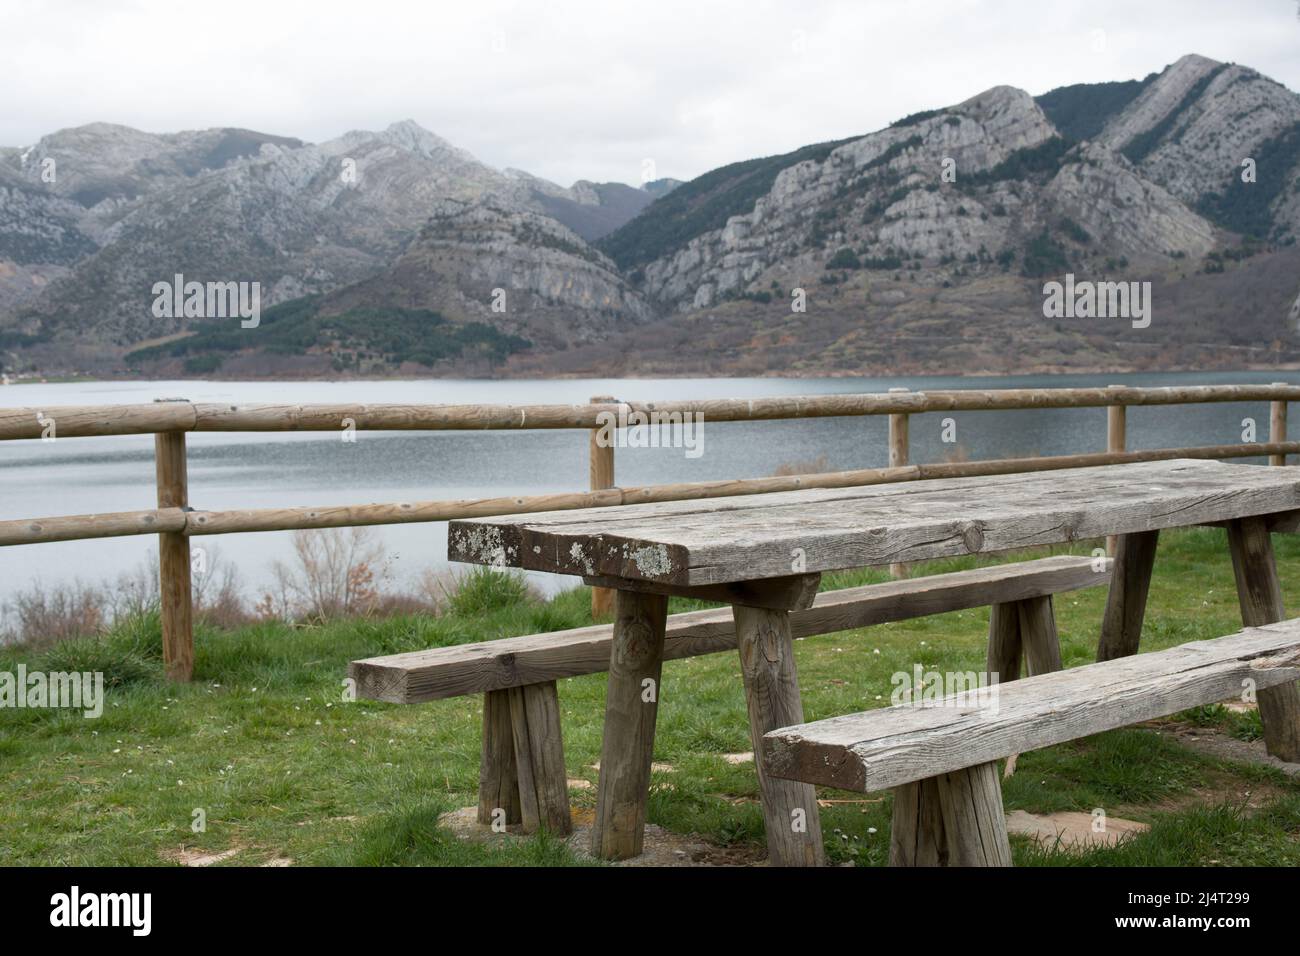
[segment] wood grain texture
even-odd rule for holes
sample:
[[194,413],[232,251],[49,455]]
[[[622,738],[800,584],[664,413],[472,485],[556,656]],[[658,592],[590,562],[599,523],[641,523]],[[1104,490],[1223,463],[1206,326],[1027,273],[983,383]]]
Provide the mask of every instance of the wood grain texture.
[[993,603],[990,609],[986,672],[990,681],[999,683],[1018,679],[1020,675],[1020,666],[1022,655],[1022,645],[1020,631],[1019,601]]
[[666,596],[620,590],[616,593],[614,630],[611,646],[596,812],[591,834],[593,855],[601,859],[620,860],[638,856],[642,850],[663,657],[667,600]]
[[[155,533],[165,524],[190,536],[433,522],[482,517],[615,507],[638,503],[704,500],[807,489],[835,489],[967,477],[1031,473],[1095,466],[1177,459],[1218,459],[1280,454],[1300,454],[1300,441],[1280,444],[1247,444],[1089,455],[932,464],[756,479],[733,479],[610,489],[592,492],[472,499],[210,511],[149,511],[0,521],[0,546]],[[1300,515],[1292,515],[1290,527],[1274,529],[1295,531]],[[1222,524],[1214,519],[1195,524]]]
[[931,867],[948,865],[948,847],[937,782],[933,777],[902,785],[894,789],[890,839],[889,865],[897,867]]
[[[787,612],[740,606],[733,608],[753,749],[760,754],[764,734],[778,728],[802,722],[803,712]],[[825,863],[819,812],[814,786],[800,781],[774,778],[759,761],[757,766],[770,866],[819,866]]]
[[1247,678],[1261,689],[1295,681],[1300,675],[1300,623],[1297,619],[1160,651],[1121,658],[1000,684],[996,707],[959,706],[891,707],[780,729],[764,736],[762,754],[768,771],[775,776],[856,791],[879,790],[1158,717],[1239,695]]
[[741,581],[723,584],[692,587],[635,579],[583,576],[584,583],[599,587],[640,591],[736,605],[782,610],[807,610],[817,598],[821,574],[802,574],[768,578],[757,582]]
[[[589,436],[589,488],[594,491],[609,489],[615,485],[615,450],[612,443],[604,444],[600,441],[601,429],[593,429]],[[613,612],[614,600],[614,589],[606,587],[595,587],[591,595],[592,619],[599,619]],[[616,399],[611,396],[595,396],[590,399],[592,404],[603,404],[616,403]]]
[[163,532],[183,532],[187,526],[187,513],[178,507],[152,510],[50,517],[0,521],[0,546],[4,546],[151,534]]
[[[910,460],[910,415],[904,414],[891,414],[888,419],[888,464],[892,469],[908,465]],[[908,564],[892,563],[889,568],[891,578],[898,579],[906,577],[909,572]],[[904,393],[909,389],[899,387],[889,389],[891,394]]]
[[[168,679],[187,683],[192,677],[194,655],[193,642],[193,621],[190,544],[187,536],[174,532],[161,532],[159,536],[160,615],[164,670]],[[187,463],[185,435],[182,431],[155,434],[156,491],[159,510],[184,509],[188,504]]]
[[789,575],[792,555],[801,555],[807,573],[1053,544],[1106,535],[1134,533],[1296,509],[1300,504],[1300,483],[1288,471],[1207,461],[1179,460],[975,478],[956,478],[910,483],[617,507],[586,513],[557,512],[450,522],[449,555],[452,560],[512,566],[557,573],[637,578],[694,586]]
[[1217,402],[1300,400],[1300,387],[1287,385],[1213,385],[1160,387],[972,389],[916,391],[897,395],[874,393],[572,405],[305,404],[248,404],[176,402],[162,408],[154,404],[0,408],[0,440],[40,438],[41,426],[34,421],[38,413],[58,419],[60,436],[132,434],[180,430],[219,431],[336,431],[340,418],[351,417],[359,428],[413,430],[594,428],[598,412],[704,413],[708,421],[746,421],[925,412],[1033,408],[1101,407],[1111,405],[1159,405]]
[[483,726],[477,819],[480,824],[490,826],[499,821],[507,826],[522,823],[518,782],[514,752],[515,748],[510,705],[510,694],[505,689],[484,693]]
[[[1288,404],[1285,400],[1274,400],[1270,405],[1270,421],[1269,444],[1278,444],[1286,441]],[[1273,466],[1286,466],[1286,454],[1270,455],[1269,464]]]
[[[1229,522],[1227,529],[1243,625],[1256,626],[1282,620],[1285,616],[1282,592],[1267,522],[1259,517]],[[1281,760],[1300,763],[1300,685],[1293,683],[1258,689],[1257,698],[1267,752]]]
[[1051,594],[1017,601],[1017,608],[1020,625],[1020,637],[1028,674],[1032,676],[1062,670],[1062,664],[1058,634],[1054,615],[1053,600]]
[[1011,866],[1012,861],[1003,808],[999,768],[997,762],[988,762],[965,769],[956,770],[937,776],[936,780],[947,843],[949,866]]
[[[1127,430],[1127,407],[1119,405],[1112,405],[1107,408],[1107,451],[1111,453],[1120,453],[1125,451],[1127,442],[1126,436]],[[1113,556],[1118,542],[1117,536],[1107,536],[1107,553]],[[1120,386],[1108,386],[1114,388]]]
[[1151,577],[1158,541],[1158,530],[1124,534],[1118,539],[1115,549],[1114,568],[1099,640],[1097,660],[1104,661],[1138,653]]
[[[1289,534],[1300,532],[1300,511],[1291,510],[1263,516],[1270,532],[1276,534],[1280,533]],[[1226,529],[1230,521],[1217,521],[1215,522],[1206,522],[1206,526],[1218,527]]]
[[1257,689],[1257,700],[1264,731],[1264,738],[1267,752],[1278,759],[1291,763],[1300,763],[1300,685],[1293,683],[1274,687]]
[[[612,625],[597,626],[438,648],[354,661],[348,668],[360,698],[400,703],[415,703],[606,671],[611,655]],[[814,636],[900,620],[1106,584],[1110,579],[1109,570],[1095,570],[1090,558],[1057,556],[1036,560],[819,593],[811,609],[790,613],[790,624],[793,637]],[[732,650],[737,646],[733,616],[729,608],[677,614],[668,619],[664,659],[676,659]]]
[[811,489],[836,489],[966,477],[1045,472],[1083,467],[1182,459],[1221,459],[1283,453],[1300,454],[1300,441],[1280,445],[1246,444],[1084,455],[913,465],[897,468],[877,468],[819,474],[750,479],[731,479],[613,488],[600,491],[508,496],[493,498],[191,512],[185,533],[195,535],[414,523],[625,506],[642,503],[693,501]]
[[0,440],[41,438],[45,427],[41,420],[54,422],[56,438],[117,435],[188,431],[194,427],[196,419],[194,407],[189,402],[161,402],[140,404],[11,408],[0,408]]
[[554,681],[508,689],[508,693],[522,827],[527,834],[545,829],[554,834],[567,835],[572,831],[560,722],[558,698]]

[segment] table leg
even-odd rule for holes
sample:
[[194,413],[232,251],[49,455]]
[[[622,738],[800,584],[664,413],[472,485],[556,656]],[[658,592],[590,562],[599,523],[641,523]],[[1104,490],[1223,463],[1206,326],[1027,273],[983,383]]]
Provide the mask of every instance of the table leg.
[[666,595],[617,590],[615,600],[615,615],[607,690],[606,709],[595,818],[592,831],[592,853],[599,858],[615,860],[631,858],[642,853],[645,820],[659,696],[668,600]]
[[[1252,627],[1281,621],[1285,618],[1282,596],[1270,534],[1265,517],[1252,517],[1229,522],[1228,535],[1243,624]],[[1294,682],[1257,691],[1257,698],[1268,753],[1284,761],[1300,763],[1300,684]]]
[[1112,577],[1103,622],[1097,657],[1098,663],[1134,654],[1138,649],[1159,531],[1150,531],[1120,535],[1116,547]]
[[772,730],[804,722],[787,611],[737,606],[733,607],[753,748],[755,755],[771,866],[819,866],[825,863],[819,812],[812,784],[767,777],[761,758],[763,735]]

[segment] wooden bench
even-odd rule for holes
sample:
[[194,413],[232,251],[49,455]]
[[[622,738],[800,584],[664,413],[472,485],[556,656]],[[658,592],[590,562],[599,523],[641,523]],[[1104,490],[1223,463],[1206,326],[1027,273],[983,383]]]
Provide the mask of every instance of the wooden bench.
[[[478,813],[480,824],[521,824],[526,833],[543,827],[562,834],[571,829],[556,679],[610,671],[613,625],[596,626],[432,649],[355,661],[349,670],[358,697],[396,703],[416,703],[477,693],[485,693]],[[1109,561],[1084,557],[1054,557],[807,595],[803,608],[790,612],[792,637],[807,637],[991,604],[990,659],[996,654],[1006,680],[1017,676],[1022,654],[1032,674],[1061,666],[1052,605],[1053,594],[1110,583]],[[683,613],[667,618],[663,659],[678,659],[737,649],[738,641],[732,608]]]
[[996,706],[957,706],[951,696],[938,706],[896,706],[784,728],[765,734],[761,753],[766,771],[776,777],[864,793],[895,788],[895,806],[890,858],[892,865],[1010,865],[1011,858],[1003,811],[997,761],[1019,753],[1064,742],[1241,695],[1245,687],[1261,691],[1300,680],[1300,619],[1294,619],[1219,638],[1026,678],[997,687]]

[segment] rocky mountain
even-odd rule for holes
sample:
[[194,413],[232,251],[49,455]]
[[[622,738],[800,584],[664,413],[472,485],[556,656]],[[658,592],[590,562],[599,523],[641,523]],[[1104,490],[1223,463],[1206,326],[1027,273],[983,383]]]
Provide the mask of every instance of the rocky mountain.
[[370,304],[422,308],[434,304],[451,320],[488,322],[549,347],[565,347],[604,334],[626,324],[651,321],[656,313],[625,282],[614,263],[553,218],[516,208],[490,195],[476,202],[445,200],[438,202],[419,235],[390,269],[371,279],[336,292],[326,298],[327,313]]
[[588,243],[612,232],[638,215],[653,201],[672,191],[681,182],[670,179],[650,181],[640,188],[621,183],[595,183],[581,179],[567,189],[517,170],[507,169],[507,173],[526,183],[532,189],[532,198],[542,211],[571,230]]
[[[67,367],[97,354],[149,373],[283,374],[290,353],[303,374],[431,369],[492,374],[790,374],[1210,367],[1300,364],[1300,96],[1254,70],[1192,55],[1142,79],[1062,87],[1037,96],[1002,85],[950,106],[907,116],[879,131],[723,166],[685,183],[664,180],[641,188],[581,181],[567,188],[516,170],[495,171],[411,123],[309,146],[229,130],[159,147],[157,181],[144,174],[144,143],[115,131],[115,158],[54,189],[41,185],[34,150],[0,152],[0,292],[27,304],[15,309],[0,299],[0,351],[33,365]],[[183,271],[188,278],[245,277],[263,282],[268,331],[259,338],[182,319],[146,319],[147,282]],[[1150,283],[1158,319],[1149,324],[1043,319],[1044,284],[1069,274],[1083,281]]]
[[[671,236],[653,212],[637,218],[600,244],[640,279],[646,295],[676,312],[707,308],[726,299],[786,286],[784,277],[834,260],[885,270],[937,260],[987,271],[991,265],[1028,267],[1083,259],[1093,237],[1104,242],[1111,258],[1160,264],[1205,257],[1228,230],[1279,243],[1292,243],[1300,223],[1300,199],[1293,184],[1300,175],[1300,97],[1254,71],[1189,55],[1146,81],[1057,90],[1037,100],[1022,91],[1000,86],[949,108],[906,118],[877,133],[822,149],[820,155],[784,157],[769,190],[755,197],[748,188],[731,188],[727,215],[723,224],[688,209]],[[1242,183],[1238,177],[1245,157],[1258,159],[1258,182]],[[697,183],[689,183],[673,195],[682,201]],[[1246,196],[1254,200],[1250,219],[1241,210]],[[663,220],[669,200],[654,211]]]
[[485,373],[515,354],[530,349],[547,354],[611,337],[656,315],[642,297],[628,286],[613,263],[557,221],[490,194],[474,199],[437,200],[421,232],[394,264],[377,275],[325,295],[311,295],[270,310],[258,328],[242,330],[229,323],[206,323],[190,335],[135,350],[126,357],[130,366],[156,375],[219,371],[228,375],[266,375],[292,353],[292,375],[345,371],[372,375],[403,368],[411,374],[443,368]]
[[289,148],[302,147],[301,141],[238,129],[216,129],[157,136],[114,124],[99,123],[50,134],[28,148],[0,150],[0,318],[43,291],[52,280],[64,278],[72,267],[118,237],[121,220],[146,196],[195,181],[196,177],[258,153],[265,143]]
[[[1300,362],[1300,248],[1300,96],[1252,70],[1192,55],[1141,80],[1064,87],[1036,97],[1009,87],[994,88],[953,106],[908,116],[875,133],[715,170],[689,183],[598,243],[669,318],[651,332],[638,330],[620,351],[639,360],[620,364],[624,374],[786,373],[925,372],[1239,366]],[[1043,281],[1068,273],[1082,280],[1152,282],[1161,321],[1140,331],[1123,322],[1044,322]],[[607,347],[595,345],[563,356],[554,371],[578,373],[620,361]]]
[[[0,349],[7,341],[39,359],[56,355],[75,365],[94,364],[95,358],[189,331],[195,323],[183,316],[158,317],[151,312],[154,284],[181,275],[189,282],[259,282],[262,307],[329,292],[386,272],[447,202],[486,203],[512,214],[559,215],[599,230],[623,223],[652,199],[648,193],[628,187],[580,183],[566,190],[525,174],[499,172],[408,120],[378,132],[352,132],[318,146],[241,130],[212,130],[161,137],[103,123],[58,133],[32,147],[0,154]],[[585,306],[549,285],[537,293],[579,310]],[[535,234],[548,235],[553,223]]]

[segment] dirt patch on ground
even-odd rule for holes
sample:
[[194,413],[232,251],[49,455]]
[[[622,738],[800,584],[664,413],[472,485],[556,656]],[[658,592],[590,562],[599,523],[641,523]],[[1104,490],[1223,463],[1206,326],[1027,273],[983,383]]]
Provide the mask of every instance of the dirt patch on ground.
[[[160,856],[167,861],[189,867],[207,867],[230,860],[250,848],[239,846],[219,851],[182,847],[162,851]],[[288,867],[293,865],[293,860],[282,856],[274,855],[257,865],[264,867]]]
[[[644,852],[634,859],[618,862],[613,865],[636,867],[737,867],[766,865],[765,853],[760,849],[746,846],[726,847],[712,844],[698,836],[676,834],[652,823],[645,826]],[[477,811],[474,806],[444,813],[438,821],[459,839],[482,843],[528,839],[517,826],[508,827],[505,833],[497,833],[477,822]],[[592,821],[595,812],[590,809],[573,809],[572,814],[574,831],[566,842],[577,857],[589,859]]]
[[163,851],[161,855],[166,860],[189,867],[205,867],[219,863],[238,855],[243,848],[238,847],[221,851],[202,850],[193,848],[180,847],[176,849]]
[[1248,741],[1238,739],[1213,726],[1198,726],[1186,723],[1173,721],[1150,725],[1154,731],[1172,736],[1182,745],[1212,757],[1242,763],[1273,767],[1292,777],[1300,777],[1300,764],[1284,762],[1268,754],[1262,740]]
[[1066,850],[1086,850],[1101,846],[1110,846],[1150,828],[1147,824],[1115,817],[1097,818],[1092,814],[1074,811],[1045,814],[1034,814],[1018,809],[1007,815],[1006,825],[1009,834],[1028,836],[1046,847],[1058,846]]

